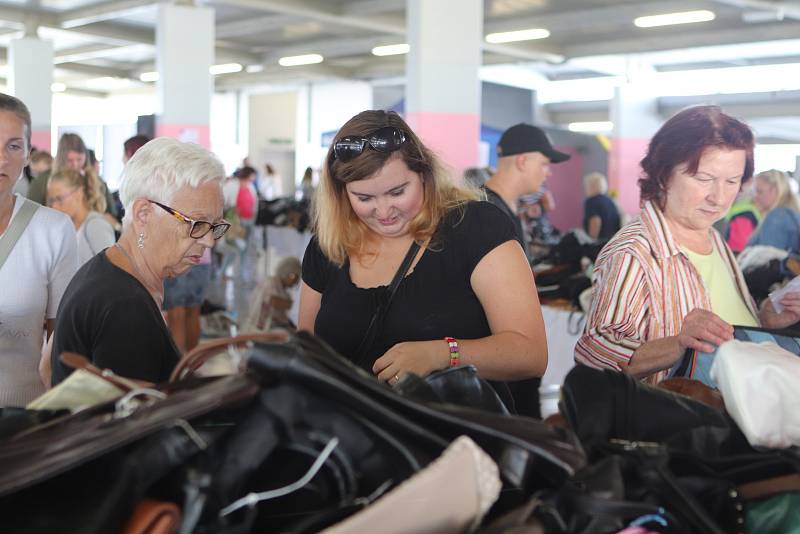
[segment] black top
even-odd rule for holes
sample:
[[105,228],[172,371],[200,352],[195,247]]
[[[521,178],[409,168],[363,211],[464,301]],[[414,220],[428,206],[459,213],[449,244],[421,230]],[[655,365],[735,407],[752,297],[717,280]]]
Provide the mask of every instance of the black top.
[[[536,418],[540,418],[539,388],[541,384],[541,378],[534,378],[512,382],[508,384],[517,412],[522,415]],[[520,217],[512,211],[506,202],[493,190],[488,187],[483,186],[488,202],[500,208],[510,220],[514,226],[517,239],[530,262],[529,247],[525,244],[528,240],[525,235]],[[542,218],[546,220],[546,216],[543,212]]]
[[589,219],[594,216],[600,217],[601,221],[601,227],[598,240],[603,241],[607,241],[617,233],[621,227],[619,211],[611,198],[604,194],[599,194],[585,199],[584,212],[584,219],[583,223],[584,229],[588,232]]
[[506,202],[494,191],[488,187],[483,186],[488,202],[496,206],[508,216],[513,224],[517,240],[520,244],[527,255],[527,251],[525,235],[523,231],[521,219],[517,214],[513,212]]
[[[362,367],[370,371],[374,361],[399,342],[435,340],[450,336],[460,339],[475,339],[489,336],[491,332],[481,304],[470,285],[470,277],[475,267],[484,256],[502,243],[515,239],[512,226],[506,215],[490,204],[483,202],[469,202],[461,218],[460,210],[452,210],[441,222],[430,248],[425,251],[414,269],[400,284],[381,331]],[[340,268],[329,262],[320,249],[315,238],[311,240],[303,259],[302,278],[309,287],[322,294],[321,305],[315,321],[315,332],[341,354],[353,360],[380,299],[387,287],[357,288],[350,279],[349,262]]]
[[74,352],[85,356],[97,367],[110,370],[123,377],[158,383],[166,381],[179,359],[179,354],[155,301],[142,284],[127,272],[112,264],[104,251],[90,260],[79,269],[66,289],[58,310],[51,361],[53,386],[65,379],[73,370],[60,362],[59,357],[62,351]]

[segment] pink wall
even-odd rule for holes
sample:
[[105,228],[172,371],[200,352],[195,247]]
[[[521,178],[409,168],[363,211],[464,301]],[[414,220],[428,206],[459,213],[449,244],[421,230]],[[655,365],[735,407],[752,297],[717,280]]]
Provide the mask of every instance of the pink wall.
[[39,150],[47,151],[51,151],[51,133],[49,129],[45,130],[32,130],[31,135],[31,145]]
[[156,137],[172,137],[184,142],[190,142],[198,144],[210,150],[210,134],[208,125],[190,125],[184,124],[180,125],[162,124],[157,124],[156,129]]
[[556,205],[554,210],[549,213],[550,222],[563,233],[574,228],[582,226],[584,193],[582,183],[582,177],[584,173],[584,163],[581,156],[574,147],[557,146],[556,149],[562,152],[571,154],[571,158],[565,162],[550,165],[551,174],[546,183],[546,188],[552,193]]
[[406,119],[411,129],[421,138],[423,142],[439,156],[443,162],[454,170],[454,177],[461,176],[465,168],[477,166],[479,158],[478,146],[480,137],[480,116],[475,114],[440,113],[430,112],[408,113]]
[[645,156],[650,138],[644,139],[635,138],[625,139],[614,138],[612,142],[609,158],[609,188],[617,190],[619,194],[618,200],[624,212],[630,215],[636,215],[640,212],[638,180],[641,174],[640,161]]

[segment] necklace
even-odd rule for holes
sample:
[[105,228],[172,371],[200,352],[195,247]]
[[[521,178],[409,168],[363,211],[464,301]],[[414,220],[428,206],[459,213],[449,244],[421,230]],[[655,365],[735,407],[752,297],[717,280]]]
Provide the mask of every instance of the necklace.
[[144,283],[144,278],[135,263],[133,259],[129,254],[118,242],[114,242],[114,247],[121,251],[128,261],[133,269],[137,279]]
[[157,297],[153,293],[148,290],[145,283],[145,279],[142,274],[140,270],[139,270],[130,254],[117,242],[113,246],[118,249],[126,258],[134,271],[134,276],[145,288],[157,304],[158,308],[161,309],[161,303]]

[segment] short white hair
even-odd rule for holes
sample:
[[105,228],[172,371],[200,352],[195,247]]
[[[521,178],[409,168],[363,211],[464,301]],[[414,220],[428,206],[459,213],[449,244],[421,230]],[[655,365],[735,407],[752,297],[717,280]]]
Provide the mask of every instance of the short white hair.
[[586,193],[599,194],[603,194],[607,193],[608,186],[606,177],[601,172],[593,172],[586,175],[583,180]]
[[161,137],[152,140],[141,147],[130,159],[125,166],[120,193],[120,199],[126,209],[123,224],[127,225],[131,221],[134,201],[143,198],[169,204],[178,190],[184,186],[197,187],[208,181],[221,180],[224,176],[224,167],[216,156],[201,146],[193,143],[185,143],[169,137]]

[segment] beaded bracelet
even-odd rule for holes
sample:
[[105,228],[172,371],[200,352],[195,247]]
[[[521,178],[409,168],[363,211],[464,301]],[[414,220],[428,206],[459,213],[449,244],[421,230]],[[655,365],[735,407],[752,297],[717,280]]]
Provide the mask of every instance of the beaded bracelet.
[[460,363],[460,355],[458,343],[455,338],[449,337],[444,338],[448,344],[450,356],[450,367],[458,366]]

